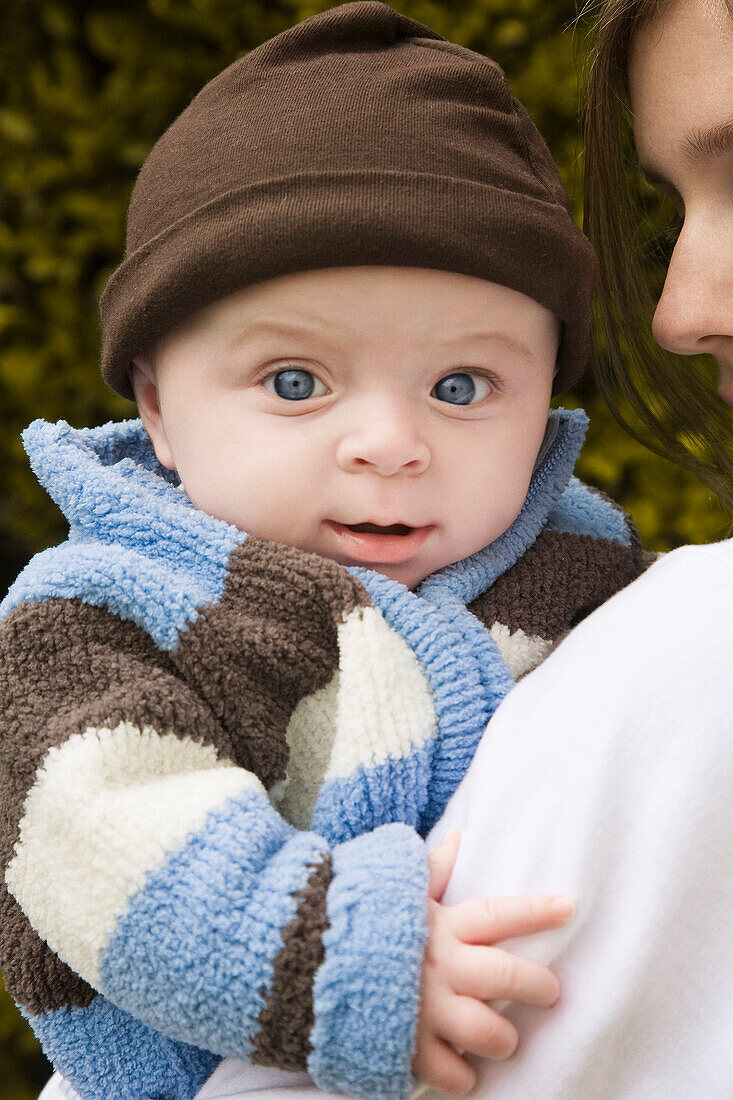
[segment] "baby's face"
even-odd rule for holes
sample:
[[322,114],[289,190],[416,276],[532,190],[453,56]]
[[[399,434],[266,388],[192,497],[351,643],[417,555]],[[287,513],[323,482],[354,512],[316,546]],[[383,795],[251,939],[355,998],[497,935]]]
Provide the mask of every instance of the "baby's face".
[[559,340],[559,321],[550,311],[521,293],[481,279],[432,269],[364,266],[300,272],[248,287],[202,310],[158,344],[154,374],[148,360],[138,357],[132,374],[140,411],[162,464],[176,471],[196,507],[249,533],[314,552],[345,565],[364,565],[414,589],[427,575],[484,547],[506,531],[521,510],[545,431]]

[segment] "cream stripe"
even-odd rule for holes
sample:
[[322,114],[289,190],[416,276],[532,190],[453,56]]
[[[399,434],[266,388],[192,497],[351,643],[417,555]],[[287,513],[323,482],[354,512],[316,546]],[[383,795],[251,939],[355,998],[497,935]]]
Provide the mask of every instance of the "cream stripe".
[[337,708],[336,734],[326,775],[327,780],[351,776],[360,765],[369,767],[383,763],[386,759],[404,757],[435,735],[436,721],[431,688],[415,655],[399,634],[388,626],[378,608],[359,607],[349,614],[339,628],[340,675]]
[[306,830],[310,827],[313,812],[332,749],[335,733],[340,675],[337,670],[328,684],[300,700],[291,717],[286,733],[289,750],[287,769],[287,786],[277,808],[287,821],[299,829]]
[[495,622],[489,632],[496,642],[502,656],[509,666],[512,675],[516,681],[522,676],[539,665],[556,643],[537,635],[528,635],[520,628],[512,633],[506,624]]
[[202,827],[208,813],[234,795],[247,790],[265,792],[257,776],[218,758],[214,747],[122,722],[114,730],[90,728],[49,751],[25,802],[15,854],[6,871],[6,883],[38,933],[60,957],[91,985],[99,989],[99,959],[128,900],[142,888],[149,873],[162,866],[171,852],[181,847],[187,836]]

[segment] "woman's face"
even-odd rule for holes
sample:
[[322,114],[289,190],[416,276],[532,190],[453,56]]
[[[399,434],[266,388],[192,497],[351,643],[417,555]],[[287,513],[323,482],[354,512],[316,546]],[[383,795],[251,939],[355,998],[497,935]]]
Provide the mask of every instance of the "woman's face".
[[733,21],[723,0],[675,0],[662,16],[636,33],[630,54],[629,79],[636,145],[643,170],[652,184],[672,197],[683,220],[653,324],[654,337],[660,345],[680,355],[707,353],[715,357],[719,370],[718,391],[725,401],[733,405]]

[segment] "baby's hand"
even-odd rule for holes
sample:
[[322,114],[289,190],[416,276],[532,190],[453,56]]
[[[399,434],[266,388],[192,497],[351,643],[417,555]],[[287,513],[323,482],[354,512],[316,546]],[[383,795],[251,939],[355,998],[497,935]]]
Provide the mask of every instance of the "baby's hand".
[[420,1005],[413,1073],[421,1081],[449,1093],[464,1094],[474,1086],[476,1073],[459,1052],[467,1051],[496,1061],[506,1058],[515,1051],[519,1039],[514,1025],[483,1002],[499,999],[551,1007],[559,998],[559,984],[555,975],[541,963],[506,952],[492,945],[505,938],[560,927],[572,917],[573,909],[570,899],[543,895],[477,899],[446,907],[439,902],[450,876],[461,836],[452,829],[430,857],[431,875],[429,891],[429,937],[423,961]]

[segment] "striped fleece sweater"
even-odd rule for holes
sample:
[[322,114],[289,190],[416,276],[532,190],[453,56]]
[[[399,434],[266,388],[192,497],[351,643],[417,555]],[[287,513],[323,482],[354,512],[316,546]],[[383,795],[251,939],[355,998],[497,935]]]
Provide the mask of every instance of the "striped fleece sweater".
[[583,412],[554,411],[523,510],[511,528],[489,547],[426,578],[415,592],[369,569],[353,568],[247,534],[194,508],[170,472],[160,467],[139,420],[80,430],[36,420],[23,435],[34,472],[69,519],[69,540],[34,557],[0,605],[0,854],[4,870],[0,912],[0,963],[8,987],[51,1061],[87,1100],[189,1100],[225,1055],[310,1073],[320,1087],[368,1097],[407,1098],[426,925],[427,860],[423,840],[467,769],[488,719],[517,678],[535,666],[574,623],[642,571],[642,555],[635,530],[621,509],[571,476],[587,423]]

